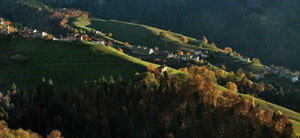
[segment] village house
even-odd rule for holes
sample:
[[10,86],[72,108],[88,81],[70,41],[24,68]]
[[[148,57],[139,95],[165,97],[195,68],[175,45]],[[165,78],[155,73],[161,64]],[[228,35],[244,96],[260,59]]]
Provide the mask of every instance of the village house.
[[84,36],[80,35],[82,36],[77,36],[77,40],[82,41],[84,41]]
[[203,54],[202,51],[196,51],[195,50],[194,55],[198,55]]
[[245,63],[247,63],[251,62],[250,59],[251,58],[242,58],[239,60]]
[[105,40],[101,38],[93,38],[92,40],[92,44],[93,43],[100,45],[105,45]]
[[196,56],[192,58],[192,60],[198,62],[200,59],[200,57],[198,56]]
[[0,33],[4,35],[9,35],[9,31],[6,29],[2,29],[1,28]]
[[75,35],[69,34],[71,35],[67,35],[66,40],[70,42],[72,41],[76,41],[77,39],[76,40],[76,35]]
[[48,34],[44,32],[36,32],[35,34],[34,32],[35,38],[42,38],[46,36]]
[[298,81],[299,79],[299,77],[297,76],[292,76],[291,81],[294,83]]
[[283,78],[287,78],[287,79],[291,78],[291,74],[285,71],[282,71],[279,76],[279,77]]
[[140,50],[141,46],[133,46],[131,50],[131,52],[135,54],[139,53],[139,48]]
[[162,58],[172,58],[174,56],[173,52],[165,51],[158,51],[158,56]]
[[162,66],[161,64],[161,66],[157,68],[160,73],[162,74],[167,71],[168,68],[167,67],[164,63]]
[[257,80],[265,78],[264,77],[264,73],[260,73],[256,74],[255,78],[257,79]]
[[98,35],[102,35],[104,34],[100,31],[96,31],[95,34]]
[[202,53],[203,54],[199,54],[202,56],[200,57],[204,59],[208,58],[208,55],[206,55]]
[[193,58],[193,55],[189,55],[185,54],[183,55],[179,55],[178,58],[182,60],[187,61]]
[[138,47],[134,46],[133,48],[132,46],[131,52],[135,54],[144,55],[150,55],[154,53],[154,50],[151,48],[150,48],[139,46]]

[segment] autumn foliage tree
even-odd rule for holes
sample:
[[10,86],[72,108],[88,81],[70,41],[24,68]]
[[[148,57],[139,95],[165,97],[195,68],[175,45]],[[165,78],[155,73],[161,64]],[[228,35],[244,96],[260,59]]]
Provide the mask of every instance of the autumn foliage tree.
[[182,51],[178,51],[178,55],[184,55],[184,52]]
[[227,82],[226,87],[227,89],[234,92],[238,92],[237,85],[235,83],[231,82]]
[[225,53],[231,53],[233,51],[232,48],[228,47],[225,47],[224,50]]
[[48,136],[47,134],[47,138],[63,138],[60,131],[56,130],[53,130]]
[[124,46],[129,46],[129,43],[128,42],[124,42]]
[[49,34],[45,36],[45,39],[48,40],[53,40],[54,36]]
[[107,45],[110,46],[112,46],[113,45],[112,41],[108,41]]
[[154,65],[151,63],[149,65],[148,63],[147,70],[151,71],[154,71],[155,69]]
[[84,19],[87,19],[88,18],[88,14],[85,13],[80,16]]
[[188,43],[188,38],[184,36],[183,37],[182,35],[181,40],[183,43]]
[[202,40],[203,42],[208,43],[208,40],[205,35],[204,37],[203,35]]
[[[284,114],[272,111],[266,111],[260,109],[236,95],[218,88],[216,83],[215,74],[207,66],[190,66],[189,68],[185,68],[186,74],[169,74],[166,72],[163,74],[156,74],[149,71],[142,73],[138,73],[132,78],[130,83],[126,83],[122,78],[104,77],[91,81],[86,82],[79,88],[58,89],[53,85],[43,82],[39,83],[35,90],[29,91],[19,91],[15,96],[11,96],[9,91],[5,96],[1,96],[0,100],[6,102],[0,102],[1,106],[9,115],[8,122],[17,127],[21,125],[29,127],[45,136],[54,128],[60,129],[65,137],[85,137],[89,138],[98,137],[151,137],[155,136],[160,137],[224,137],[291,137],[294,130],[290,120]],[[49,136],[57,138],[61,137],[61,132],[53,131]],[[0,112],[4,112],[1,107]]]
[[122,48],[118,48],[118,50],[122,53],[123,53],[123,49]]

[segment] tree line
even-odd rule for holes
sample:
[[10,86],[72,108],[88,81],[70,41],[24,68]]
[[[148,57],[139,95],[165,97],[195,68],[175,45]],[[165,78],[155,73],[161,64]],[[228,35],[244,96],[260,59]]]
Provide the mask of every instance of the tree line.
[[242,100],[239,96],[231,93],[220,90],[217,85],[214,73],[204,66],[200,67],[194,66],[186,70],[187,74],[173,75],[166,72],[162,74],[149,71],[141,74],[137,73],[133,80],[129,83],[125,83],[123,77],[115,78],[112,77],[108,78],[103,77],[91,82],[86,82],[80,87],[71,87],[62,89],[56,88],[51,80],[47,81],[45,79],[37,85],[36,89],[26,91],[17,89],[15,85],[5,95],[1,95],[1,119],[6,120],[11,128],[21,128],[30,129],[45,136],[55,129],[60,130],[62,135],[66,137],[168,137],[172,138],[177,137],[285,137],[292,137],[294,129],[288,117],[279,112],[275,112],[270,110],[262,110],[258,108],[250,102]]

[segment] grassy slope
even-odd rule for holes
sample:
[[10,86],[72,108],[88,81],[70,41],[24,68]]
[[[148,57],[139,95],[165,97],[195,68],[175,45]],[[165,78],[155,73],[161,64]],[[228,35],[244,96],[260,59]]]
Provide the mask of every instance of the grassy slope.
[[[171,32],[167,32],[167,38],[161,39],[157,36],[162,30],[147,26],[143,25],[135,24],[112,20],[107,21],[99,19],[92,19],[88,20],[76,20],[71,24],[80,28],[90,31],[92,27],[96,30],[101,30],[101,31],[109,33],[109,32],[113,33],[113,38],[118,40],[131,42],[131,44],[151,46],[160,46],[160,48],[165,48],[163,43],[167,42],[168,43],[166,48],[187,49],[194,49],[196,46],[184,44],[179,39],[181,35]],[[250,71],[259,71],[263,68],[261,64],[250,64],[234,63],[234,59],[223,53],[218,49],[208,44],[204,44],[203,49],[216,52],[223,58],[216,58],[216,60],[212,61],[213,64],[228,63],[228,67],[232,66],[233,69],[236,70],[240,68],[243,68]],[[288,116],[291,120],[296,129],[296,133],[300,133],[300,114],[288,109],[268,102],[260,99],[254,98],[257,105],[262,109],[266,110],[270,109],[276,111],[280,111]],[[252,99],[252,96],[241,94],[242,98],[247,99]],[[196,40],[195,39],[188,37],[190,41]],[[220,86],[221,89],[225,90],[227,89]],[[175,44],[170,46],[170,43]]]
[[[119,44],[126,41],[134,45],[142,45],[150,47],[154,47],[156,46],[161,49],[172,50],[183,50],[192,52],[196,49],[204,50],[216,53],[219,57],[214,59],[210,62],[214,65],[220,65],[226,63],[231,63],[226,66],[232,70],[236,71],[240,68],[243,68],[247,70],[253,71],[257,71],[262,70],[261,65],[236,63],[232,64],[235,60],[229,56],[224,54],[221,49],[218,48],[206,43],[202,43],[202,47],[195,46],[197,45],[191,43],[197,39],[188,37],[190,44],[183,43],[180,39],[182,35],[152,27],[144,25],[137,24],[119,21],[113,20],[108,20],[96,19],[92,18],[90,19],[75,19],[71,24],[72,26],[90,31],[92,29],[99,30],[106,33],[111,33],[113,34],[112,38],[104,37],[107,39],[112,39],[116,40]],[[162,38],[158,36],[160,32],[167,32],[167,38]]]
[[[188,50],[188,51],[196,48],[215,51],[219,51],[219,49],[206,44],[201,48],[197,47],[193,45],[183,43],[180,39],[182,35],[171,32],[166,31],[156,28],[144,25],[130,23],[113,20],[107,20],[95,19],[91,18],[93,19],[83,19],[77,20],[77,19],[71,24],[73,25],[89,31],[91,30],[91,28],[107,33],[111,33],[113,34],[112,38],[125,42],[129,42],[130,44],[137,45],[142,45],[150,47],[154,47],[156,46],[161,48],[162,49],[172,49],[178,50],[176,49]],[[159,32],[165,32],[167,33],[167,37],[163,38],[159,37]],[[197,40],[195,39],[190,37],[186,37],[188,38],[190,42]]]
[[[120,75],[128,80],[137,72],[141,72],[146,71],[146,67],[148,66],[148,62],[143,61],[127,55],[118,51],[113,48],[104,46],[99,46],[89,43],[84,44],[80,43],[51,42],[42,40],[28,40],[18,39],[14,40],[0,39],[0,63],[1,68],[0,73],[0,88],[5,89],[14,82],[18,85],[23,86],[26,88],[34,86],[35,83],[41,81],[42,77],[51,78],[57,86],[70,85],[75,85],[81,83],[85,80],[94,80],[104,76],[109,77],[110,75],[117,77]],[[28,59],[28,63],[23,63],[20,61],[15,61],[10,59],[10,57],[16,54],[20,54]]]

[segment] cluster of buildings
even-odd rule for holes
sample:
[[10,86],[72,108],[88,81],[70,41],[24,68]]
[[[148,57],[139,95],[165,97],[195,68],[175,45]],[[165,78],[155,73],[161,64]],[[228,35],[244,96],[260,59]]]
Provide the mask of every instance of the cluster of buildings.
[[155,53],[153,49],[154,48],[149,48],[141,46],[133,46],[131,49],[131,53],[139,55],[145,55],[143,56],[151,55]]
[[79,35],[78,33],[72,34],[74,33],[68,33],[66,37],[64,39],[61,34],[60,39],[55,39],[58,41],[68,42],[79,41],[84,41],[84,39],[83,35]]
[[1,26],[0,30],[0,34],[5,35],[9,35],[10,33],[10,26],[9,25],[5,25],[5,24],[4,20],[0,20],[0,26]]
[[[270,72],[268,73],[276,75],[280,78],[290,79],[294,84],[296,82],[299,81],[300,73],[296,72],[294,72],[294,73],[287,69],[283,67],[267,67],[266,65],[265,70],[265,72]],[[263,79],[265,77],[265,73],[260,73],[256,74],[256,79]]]
[[231,51],[230,56],[241,62],[246,63],[251,63],[251,62],[250,58],[246,57],[240,57],[234,56],[236,55],[232,52]]
[[267,71],[272,73],[273,74],[277,75],[281,78],[291,79],[292,82],[296,82],[299,81],[300,74],[295,72],[294,73],[287,69],[283,67],[267,67],[266,69]]
[[157,50],[157,51],[152,48],[149,48],[141,46],[133,46],[131,49],[131,53],[143,56],[147,56],[154,55],[160,58],[172,58],[185,61],[199,61],[200,59],[204,59],[208,58],[208,55],[203,53],[203,52],[199,50],[194,52],[194,54],[188,54],[190,53],[183,54],[179,54],[175,55],[173,52],[165,51],[161,51]]
[[18,30],[16,33],[17,35],[22,37],[25,38],[40,38],[40,39],[44,38],[49,34],[46,32],[40,32],[36,30],[32,30],[26,27],[24,27],[23,30]]
[[189,54],[189,53],[178,55],[176,55],[178,56],[173,58],[179,59],[185,61],[199,61],[201,59],[207,59],[209,56],[208,55],[203,53],[202,51],[198,50],[193,53],[195,54]]

